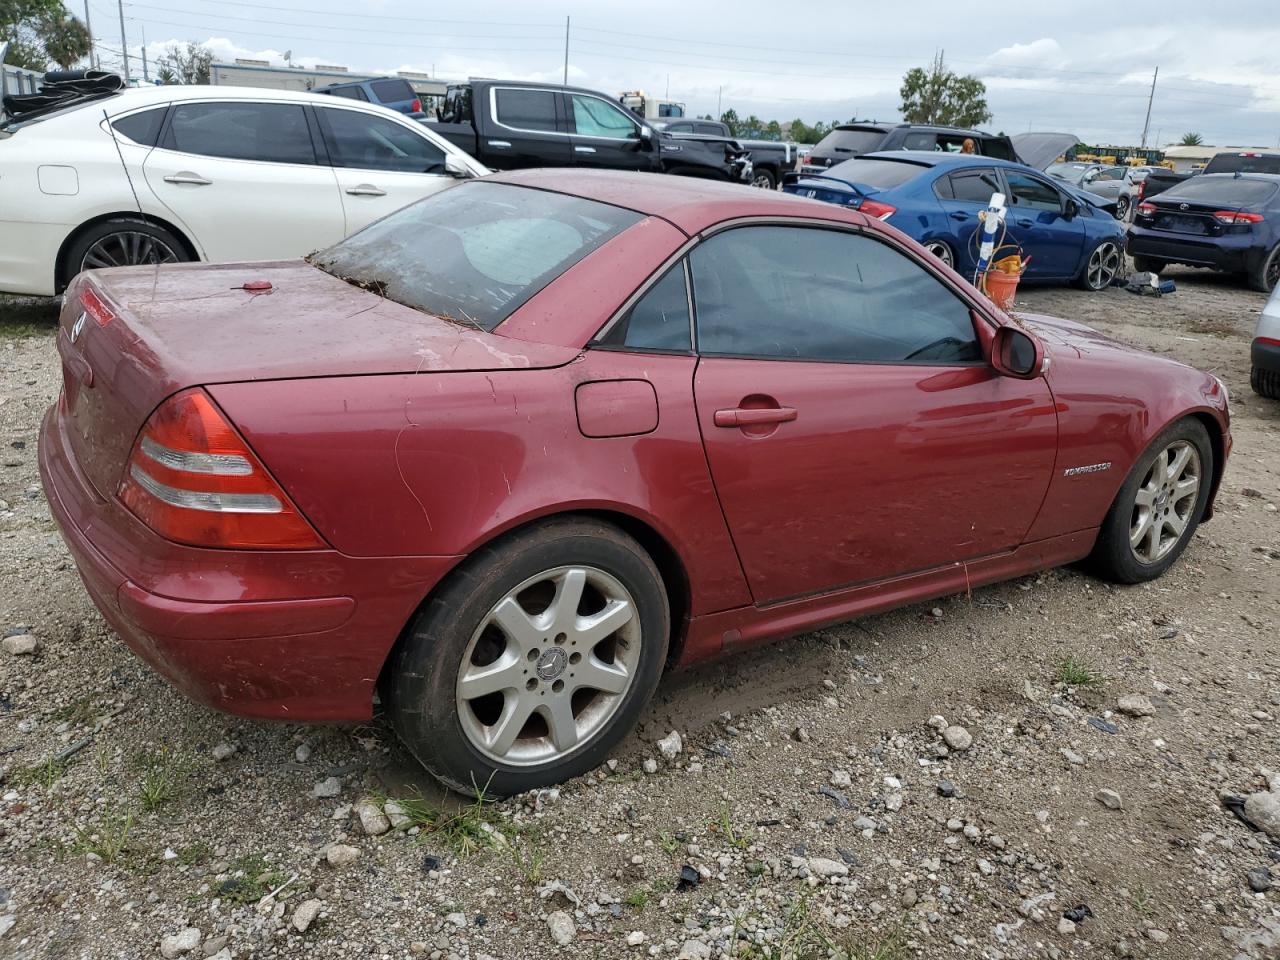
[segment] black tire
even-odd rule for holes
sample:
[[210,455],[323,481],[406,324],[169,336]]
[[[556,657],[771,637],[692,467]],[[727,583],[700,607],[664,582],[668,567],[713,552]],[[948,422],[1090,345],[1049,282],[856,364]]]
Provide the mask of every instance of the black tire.
[[[633,538],[607,523],[585,518],[554,519],[518,532],[478,551],[453,573],[417,615],[392,656],[385,687],[389,719],[404,744],[431,774],[456,791],[472,794],[481,789],[490,797],[506,796],[558,783],[593,770],[632,728],[657,687],[667,655],[671,616],[662,578],[651,558]],[[517,587],[541,573],[572,564],[593,567],[615,577],[634,598],[642,641],[633,679],[603,726],[565,756],[538,766],[501,764],[479,751],[464,729],[457,701],[458,674],[473,637],[495,606]]]
[[777,176],[772,170],[765,168],[758,168],[753,171],[751,186],[759,189],[772,190],[776,189],[777,183]]
[[1135,272],[1157,273],[1161,272],[1168,266],[1167,262],[1157,259],[1145,256],[1133,255],[1132,260]]
[[1115,216],[1117,220],[1126,221],[1130,212],[1131,202],[1129,197],[1125,195],[1121,195],[1117,200]]
[[1273,371],[1265,370],[1252,366],[1250,380],[1251,388],[1257,394],[1265,398],[1280,400],[1280,373]]
[[[1122,584],[1134,584],[1152,580],[1162,575],[1179,557],[1195,534],[1209,497],[1215,467],[1213,450],[1207,430],[1198,420],[1188,417],[1174,423],[1159,435],[1140,455],[1103,521],[1095,547],[1087,562],[1094,572],[1103,579]],[[1142,562],[1135,554],[1130,545],[1129,535],[1134,513],[1136,495],[1157,456],[1177,441],[1185,441],[1195,447],[1200,459],[1200,484],[1190,519],[1175,545],[1165,554],[1153,563]]]
[[[129,265],[153,263],[185,262],[193,259],[185,242],[169,230],[141,217],[120,217],[98,223],[81,231],[73,237],[67,246],[58,287],[62,290],[78,272],[96,266]],[[100,244],[110,245],[113,239],[121,241],[118,263],[87,264],[86,259],[91,250]],[[130,256],[129,251],[136,251],[136,256]]]
[[1270,293],[1280,281],[1280,244],[1278,244],[1256,267],[1247,274],[1247,283],[1253,289],[1265,293]]

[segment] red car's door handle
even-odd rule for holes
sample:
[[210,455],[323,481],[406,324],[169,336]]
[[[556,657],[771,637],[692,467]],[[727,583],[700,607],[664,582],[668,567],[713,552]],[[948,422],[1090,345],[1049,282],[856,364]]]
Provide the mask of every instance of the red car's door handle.
[[728,428],[767,424],[774,424],[792,421],[797,419],[797,409],[788,407],[777,407],[773,408],[740,408],[717,410],[714,414],[714,426]]

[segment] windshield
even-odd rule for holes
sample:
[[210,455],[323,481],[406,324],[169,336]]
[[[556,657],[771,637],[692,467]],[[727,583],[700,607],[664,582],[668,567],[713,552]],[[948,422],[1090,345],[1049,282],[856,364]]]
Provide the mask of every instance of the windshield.
[[314,265],[339,278],[415,309],[492,330],[560,274],[622,231],[643,219],[639,213],[581,198],[498,183],[472,182],[449,189],[396,212],[309,259]]
[[1218,204],[1229,207],[1250,206],[1264,204],[1274,196],[1280,184],[1262,179],[1237,178],[1233,175],[1219,176],[1205,174],[1188,180],[1158,197],[1162,201],[1178,201],[1187,200],[1199,203]]
[[1254,154],[1222,153],[1214,156],[1203,171],[1207,174],[1218,173],[1247,173],[1280,174],[1280,154]]
[[925,171],[927,167],[918,163],[872,158],[856,158],[834,165],[824,175],[883,190],[899,186]]
[[883,131],[876,129],[839,129],[829,132],[814,148],[813,153],[828,155],[861,153],[875,151],[884,140],[885,135]]
[[1049,174],[1068,183],[1079,184],[1087,172],[1093,167],[1089,164],[1071,163],[1060,163],[1051,165],[1045,171]]

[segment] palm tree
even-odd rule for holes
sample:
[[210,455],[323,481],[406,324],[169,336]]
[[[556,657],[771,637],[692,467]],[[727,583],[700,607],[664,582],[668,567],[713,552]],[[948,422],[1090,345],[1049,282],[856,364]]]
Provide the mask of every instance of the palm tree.
[[1180,144],[1184,146],[1198,146],[1203,144],[1203,139],[1200,133],[1194,132],[1188,132],[1183,135],[1181,139]]

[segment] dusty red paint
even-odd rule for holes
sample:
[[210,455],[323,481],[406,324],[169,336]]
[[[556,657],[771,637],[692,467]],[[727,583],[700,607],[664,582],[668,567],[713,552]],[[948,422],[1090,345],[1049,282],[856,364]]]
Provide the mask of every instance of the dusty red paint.
[[[359,720],[369,716],[374,683],[396,639],[433,588],[470,553],[508,530],[550,515],[576,511],[607,512],[647,526],[670,547],[689,595],[674,641],[685,663],[820,625],[1082,558],[1137,453],[1169,422],[1191,412],[1202,415],[1230,450],[1225,400],[1215,379],[1160,357],[1128,349],[1070,321],[1027,318],[1052,364],[1044,378],[1015,381],[986,368],[868,366],[710,359],[589,349],[589,341],[632,292],[693,236],[726,220],[760,216],[833,222],[877,232],[934,272],[972,306],[980,341],[989,348],[994,329],[1012,321],[893,228],[830,205],[677,178],[539,171],[501,176],[505,181],[574,192],[637,209],[648,216],[551,283],[491,334],[398,306],[299,262],[100,271],[91,282],[114,319],[70,337],[85,279],[69,290],[59,338],[65,391],[41,429],[40,465],[49,501],[94,601],[136,653],[191,696],[231,712],[303,720]],[[202,384],[325,541],[324,549],[304,551],[209,550],[168,543],[143,525],[115,499],[124,463],[142,422],[168,395]],[[796,418],[716,427],[717,410],[794,408]],[[1103,461],[1110,470],[1064,478],[1065,467]],[[256,279],[273,285],[265,297],[241,288]]]

